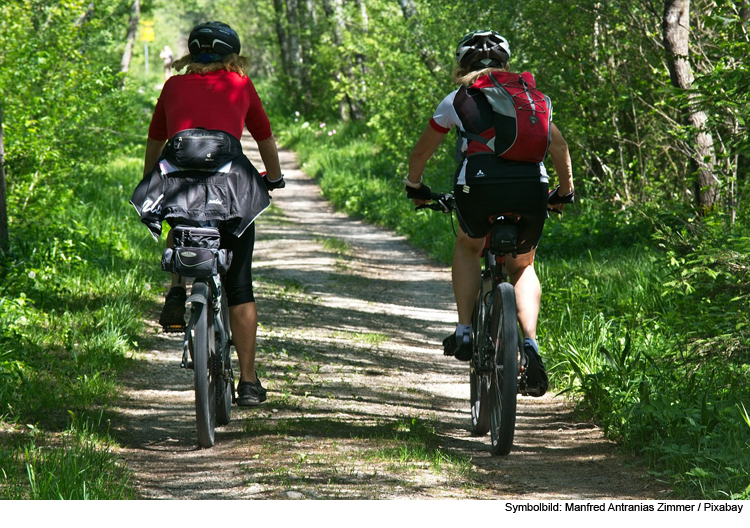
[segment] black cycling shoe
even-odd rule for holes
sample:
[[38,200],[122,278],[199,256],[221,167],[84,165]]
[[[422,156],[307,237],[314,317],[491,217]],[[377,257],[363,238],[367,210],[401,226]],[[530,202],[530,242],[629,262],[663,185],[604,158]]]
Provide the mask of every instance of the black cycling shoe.
[[256,406],[267,400],[266,389],[261,384],[259,377],[255,383],[249,382],[240,382],[237,387],[237,394],[236,401],[238,406]]
[[469,361],[472,357],[472,337],[471,333],[465,335],[463,341],[459,345],[455,332],[443,339],[444,355],[448,356],[452,356],[461,361]]
[[538,352],[530,342],[524,342],[524,351],[526,358],[524,373],[521,380],[520,389],[521,394],[536,397],[540,397],[545,394],[549,386],[549,380],[542,360]]
[[166,298],[164,306],[159,319],[159,323],[165,332],[178,332],[185,330],[185,321],[184,319],[186,311],[185,304],[187,297],[185,288],[179,286],[171,288]]

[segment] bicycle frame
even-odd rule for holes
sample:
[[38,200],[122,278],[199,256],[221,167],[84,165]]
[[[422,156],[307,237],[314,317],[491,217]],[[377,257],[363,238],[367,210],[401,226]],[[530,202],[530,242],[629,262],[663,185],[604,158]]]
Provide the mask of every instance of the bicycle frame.
[[228,329],[224,329],[223,317],[220,317],[222,308],[223,294],[222,296],[223,289],[220,281],[220,277],[217,275],[207,279],[195,279],[192,285],[191,294],[186,301],[186,305],[189,305],[190,309],[186,314],[186,322],[185,337],[183,343],[183,357],[181,363],[181,368],[190,368],[188,345],[189,337],[195,322],[192,317],[192,311],[193,303],[197,303],[211,308],[215,315],[214,319],[217,326],[217,332],[220,336],[221,350],[226,350],[230,341]]
[[[497,251],[491,247],[491,232],[485,237],[485,245],[481,253],[481,259],[483,263],[480,286],[480,297],[486,308],[490,304],[498,285],[505,282],[509,282],[509,277],[505,263],[506,255],[514,253],[510,246],[507,251]],[[491,371],[493,367],[491,359],[488,354],[479,354],[479,345],[474,348],[474,361],[479,373],[486,373]],[[513,215],[502,215],[498,218],[510,222],[502,225],[514,226],[516,219]],[[487,335],[487,331],[481,328],[476,330],[478,335]],[[485,321],[477,321],[483,325]]]

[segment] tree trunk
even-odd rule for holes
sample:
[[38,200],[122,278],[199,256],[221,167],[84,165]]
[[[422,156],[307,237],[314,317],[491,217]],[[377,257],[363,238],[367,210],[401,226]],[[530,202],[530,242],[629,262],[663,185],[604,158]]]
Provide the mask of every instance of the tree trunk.
[[126,40],[126,46],[121,63],[121,72],[127,72],[131,62],[136,39],[140,15],[140,0],[134,0],[131,7],[131,11]]
[[[344,33],[346,29],[346,23],[344,18],[343,5],[343,0],[324,0],[323,5],[326,15],[333,25],[332,36],[332,41],[335,46],[340,46],[344,40]],[[352,117],[352,101],[348,94],[344,94],[339,103],[339,114],[342,120],[347,121]],[[334,75],[340,80],[346,77],[351,77],[349,62],[346,57],[340,57],[340,70]]]
[[412,19],[417,13],[415,5],[413,0],[398,0],[399,5],[401,8],[403,16],[408,20]]
[[291,61],[287,38],[287,34],[284,22],[285,20],[285,8],[283,0],[274,0],[275,20],[275,27],[278,41],[281,53],[282,63],[282,68],[284,73],[287,77],[291,76]]
[[416,17],[417,11],[415,4],[413,0],[398,0],[402,13],[405,19],[413,24],[415,29],[415,43],[417,47],[417,52],[422,62],[430,73],[436,78],[435,73],[437,69],[437,65],[434,59],[427,50],[420,36],[422,28],[420,20]]
[[88,7],[84,13],[80,15],[75,24],[74,23],[75,27],[81,27],[93,12],[95,8],[93,1],[92,3],[89,3]]
[[3,126],[3,108],[0,102],[0,249],[6,248],[8,243],[9,238],[7,212],[6,188],[5,171],[4,145]]
[[[352,59],[353,63],[349,68],[349,75],[352,86],[357,87],[354,94],[347,96],[349,115],[352,120],[361,120],[365,118],[364,108],[366,103],[364,96],[366,92],[364,82],[364,80],[367,76],[367,65],[366,56],[362,53],[355,53]],[[369,30],[369,20],[365,0],[355,0],[355,5],[359,6],[360,18],[360,22],[359,33],[364,39]]]
[[313,106],[312,77],[312,73],[311,68],[314,63],[314,57],[312,56],[314,35],[316,31],[316,20],[314,3],[310,0],[301,0],[299,4],[300,52],[300,82],[302,91],[303,107],[303,111],[306,115]]
[[287,35],[290,64],[290,73],[294,78],[296,87],[300,84],[301,78],[301,72],[302,56],[300,35],[299,6],[298,0],[286,0],[286,15],[288,24]]
[[338,45],[343,42],[343,36],[345,29],[345,23],[343,15],[343,4],[342,0],[323,0],[323,6],[327,17],[333,20],[333,32],[332,39],[334,44]]
[[[665,8],[662,21],[663,38],[672,85],[683,90],[688,90],[695,79],[689,59],[690,0],[665,0]],[[719,196],[718,180],[713,172],[716,160],[712,135],[706,129],[707,116],[704,112],[697,109],[693,104],[688,104],[683,111],[685,122],[693,127],[696,132],[692,149],[691,164],[692,172],[697,175],[696,190],[699,205],[704,212],[715,206]],[[688,102],[692,103],[693,97],[688,95]]]
[[741,21],[746,24],[750,21],[750,0],[741,0],[737,2],[739,9],[739,13]]

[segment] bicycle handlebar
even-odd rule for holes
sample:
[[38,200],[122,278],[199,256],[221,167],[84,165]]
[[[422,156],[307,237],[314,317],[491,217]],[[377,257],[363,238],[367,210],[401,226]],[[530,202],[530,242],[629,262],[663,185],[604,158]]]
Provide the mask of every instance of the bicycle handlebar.
[[[434,202],[416,206],[415,210],[429,209],[445,213],[450,213],[456,209],[455,198],[452,194],[446,193],[431,193],[431,198]],[[547,210],[555,214],[561,215],[563,212],[548,207]]]
[[416,206],[415,210],[429,209],[445,213],[450,213],[456,209],[455,204],[455,199],[453,195],[448,193],[431,193],[431,199],[435,202]]

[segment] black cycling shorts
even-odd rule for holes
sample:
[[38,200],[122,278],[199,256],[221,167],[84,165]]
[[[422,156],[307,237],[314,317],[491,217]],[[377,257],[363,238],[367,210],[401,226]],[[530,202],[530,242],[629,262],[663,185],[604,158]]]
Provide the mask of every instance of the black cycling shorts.
[[221,247],[231,250],[233,255],[229,270],[223,279],[224,287],[229,307],[255,301],[252,282],[252,261],[255,239],[255,224],[251,223],[239,238],[220,228],[221,234]]
[[484,238],[489,232],[491,225],[489,219],[493,216],[512,213],[520,215],[521,219],[518,225],[518,254],[527,253],[536,248],[541,238],[547,214],[547,202],[548,184],[534,179],[527,182],[510,182],[470,184],[468,193],[464,192],[464,185],[455,185],[454,194],[456,200],[458,221],[465,233],[472,238]]

